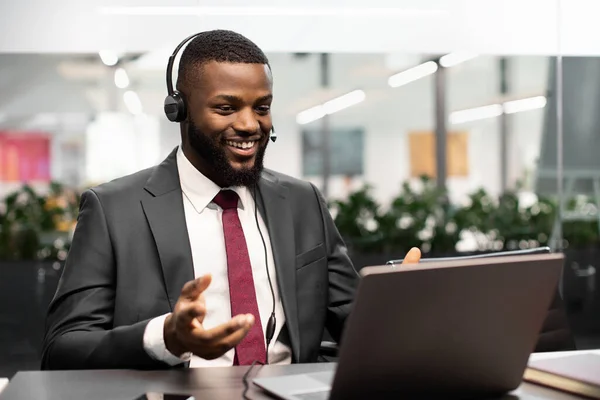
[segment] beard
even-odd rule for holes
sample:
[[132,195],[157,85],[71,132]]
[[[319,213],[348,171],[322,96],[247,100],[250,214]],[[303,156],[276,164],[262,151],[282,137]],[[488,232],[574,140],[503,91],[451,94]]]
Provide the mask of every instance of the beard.
[[264,168],[263,163],[265,153],[268,141],[264,144],[256,143],[259,147],[254,158],[254,164],[250,167],[238,169],[232,167],[227,157],[225,144],[221,142],[219,137],[215,138],[205,134],[191,121],[189,121],[187,131],[189,144],[193,149],[215,173],[220,175],[224,184],[224,187],[239,186],[251,187],[256,185]]

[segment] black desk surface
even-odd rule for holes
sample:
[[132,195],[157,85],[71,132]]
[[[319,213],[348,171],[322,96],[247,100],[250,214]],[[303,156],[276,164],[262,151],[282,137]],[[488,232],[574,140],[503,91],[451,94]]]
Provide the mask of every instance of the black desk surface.
[[[55,400],[83,399],[88,400],[133,400],[147,392],[177,393],[194,395],[198,399],[242,399],[244,388],[242,377],[249,367],[225,367],[217,368],[158,371],[140,371],[118,370],[55,371],[45,372],[38,371],[20,372],[13,378],[8,386],[0,395],[0,400],[30,400],[34,399]],[[252,377],[285,375],[299,373],[324,371],[333,368],[333,364],[304,364],[302,365],[276,366],[255,366],[250,375],[250,382]],[[557,400],[576,399],[572,396],[533,385],[524,384],[513,394],[502,399],[538,400],[547,399]],[[271,399],[251,383],[248,399]]]

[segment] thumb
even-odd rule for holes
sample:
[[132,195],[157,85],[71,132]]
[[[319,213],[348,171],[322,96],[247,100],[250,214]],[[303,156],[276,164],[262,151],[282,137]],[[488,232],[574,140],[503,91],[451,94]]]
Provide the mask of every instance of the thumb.
[[410,249],[410,250],[406,255],[402,263],[403,264],[414,264],[419,263],[421,256],[421,252],[419,248],[415,247],[414,247]]
[[191,281],[187,282],[182,289],[181,296],[186,298],[190,300],[195,300],[207,289],[210,284],[212,280],[212,275],[208,274]]

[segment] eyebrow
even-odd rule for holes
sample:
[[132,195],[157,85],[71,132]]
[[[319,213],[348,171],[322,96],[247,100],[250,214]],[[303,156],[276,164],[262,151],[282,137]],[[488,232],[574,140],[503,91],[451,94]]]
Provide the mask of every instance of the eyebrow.
[[[231,102],[243,102],[243,101],[240,97],[232,95],[228,95],[222,94],[223,95],[218,95],[213,98],[215,99],[219,99]],[[273,96],[272,94],[268,94],[257,99],[256,102],[262,102],[272,100]]]

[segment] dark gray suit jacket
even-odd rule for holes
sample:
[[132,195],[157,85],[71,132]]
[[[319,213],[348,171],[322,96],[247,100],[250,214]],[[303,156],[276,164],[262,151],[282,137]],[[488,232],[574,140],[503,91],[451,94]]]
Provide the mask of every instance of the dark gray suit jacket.
[[[172,310],[185,283],[195,278],[183,207],[175,150],[160,165],[88,190],[82,196],[78,221],[69,255],[55,296],[49,308],[42,357],[42,369],[107,369],[114,368],[153,369],[168,368],[166,364],[152,359],[143,349],[143,333],[149,320]],[[261,201],[256,201],[269,231],[286,322],[286,331],[295,363],[316,361],[325,327],[338,342],[351,306],[358,278],[323,199],[314,185],[265,169],[258,185]]]

